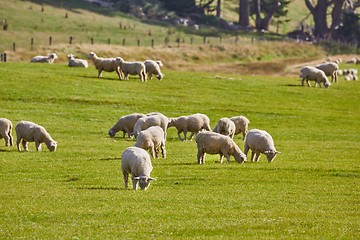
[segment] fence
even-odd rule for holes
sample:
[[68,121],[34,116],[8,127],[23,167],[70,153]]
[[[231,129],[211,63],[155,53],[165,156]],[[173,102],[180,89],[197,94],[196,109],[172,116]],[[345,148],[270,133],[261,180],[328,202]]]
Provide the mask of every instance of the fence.
[[0,53],[0,62],[7,62],[7,54],[5,53]]

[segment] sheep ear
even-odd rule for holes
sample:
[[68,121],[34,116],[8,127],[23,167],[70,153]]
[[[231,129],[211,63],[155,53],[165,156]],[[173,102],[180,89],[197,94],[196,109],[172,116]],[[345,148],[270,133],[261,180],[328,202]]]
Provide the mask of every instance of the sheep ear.
[[139,178],[141,177],[135,177],[132,179],[137,180],[141,179]]
[[156,181],[158,179],[150,177],[149,176],[149,180],[155,180]]
[[281,154],[282,153],[278,151],[274,152],[277,154]]

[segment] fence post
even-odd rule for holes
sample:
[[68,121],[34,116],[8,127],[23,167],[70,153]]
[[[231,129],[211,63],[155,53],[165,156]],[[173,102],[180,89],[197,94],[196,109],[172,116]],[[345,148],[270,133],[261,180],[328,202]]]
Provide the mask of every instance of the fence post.
[[71,35],[69,38],[69,43],[71,46],[73,38]]
[[137,39],[137,46],[140,46],[140,39]]
[[165,45],[168,45],[169,40],[166,36],[164,40]]
[[7,54],[5,52],[3,55],[3,61],[6,62],[7,62]]
[[206,36],[204,36],[203,39],[203,44],[206,44]]
[[34,40],[35,39],[31,38],[31,50],[33,50]]
[[52,43],[52,37],[50,35],[49,40],[49,44],[51,47]]
[[92,37],[91,38],[91,45],[93,45],[94,41]]
[[124,38],[123,37],[122,45],[125,46],[126,39]]
[[154,39],[151,39],[151,47],[154,48]]
[[191,37],[190,42],[192,46],[193,43],[193,37]]
[[109,37],[108,39],[108,43],[110,46],[111,41]]
[[3,60],[3,55],[4,54],[0,53],[0,62],[4,61]]
[[16,49],[16,45],[14,41],[13,43],[13,50],[15,53]]

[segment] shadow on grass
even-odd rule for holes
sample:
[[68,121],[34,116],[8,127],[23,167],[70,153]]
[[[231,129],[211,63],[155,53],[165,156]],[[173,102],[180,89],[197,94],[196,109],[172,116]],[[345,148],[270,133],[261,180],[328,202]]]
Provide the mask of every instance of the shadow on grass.
[[111,190],[117,190],[115,191],[123,190],[122,188],[116,187],[110,187],[96,186],[93,186],[89,187],[80,187],[76,189],[81,190],[108,190],[106,191]]
[[303,86],[300,84],[301,85],[297,84],[285,84],[285,86],[292,87],[305,87]]

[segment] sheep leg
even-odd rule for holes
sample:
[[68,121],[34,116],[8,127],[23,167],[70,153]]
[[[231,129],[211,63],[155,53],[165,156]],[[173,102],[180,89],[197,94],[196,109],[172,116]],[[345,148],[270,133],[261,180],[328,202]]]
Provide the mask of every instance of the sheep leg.
[[191,134],[189,138],[191,140],[193,138],[194,134],[194,132],[191,132]]
[[40,142],[36,141],[35,142],[37,152],[38,151],[42,151],[41,144]]
[[224,153],[224,155],[227,160],[229,164],[230,162],[230,155],[226,153],[225,155]]
[[121,71],[120,72],[119,68],[118,68],[115,70],[119,78],[119,80],[122,80],[123,79],[123,75]]
[[160,147],[161,147],[162,155],[163,158],[166,158],[166,150],[165,145],[163,142]]
[[9,141],[10,146],[13,146],[13,137],[11,133],[11,132],[8,133]]
[[254,159],[255,153],[256,152],[252,151],[251,156],[251,162],[254,162]]
[[220,164],[224,163],[223,162],[223,154],[222,153],[218,154],[220,155]]
[[311,87],[310,81],[308,80],[306,80],[308,87]]
[[124,181],[125,189],[128,189],[128,173],[127,172],[123,172],[123,177]]
[[150,71],[147,76],[147,77],[150,81],[152,78],[152,73]]
[[258,162],[260,157],[260,152],[256,152],[255,162]]
[[102,78],[102,69],[100,69],[102,68],[98,69],[98,78]]
[[150,147],[150,152],[152,157],[155,158],[155,152],[154,145],[153,145],[151,146]]
[[22,140],[22,144],[25,151],[28,151],[28,142],[23,139]]
[[185,138],[183,139],[180,134],[180,133],[184,131],[180,130],[178,132],[178,138],[182,141],[186,140],[186,136],[184,132],[184,134]]
[[159,147],[156,147],[155,150],[155,157],[158,158],[159,156]]
[[204,162],[205,157],[206,153],[205,154],[204,150],[200,149],[199,148],[197,156],[198,164],[203,164]]
[[139,180],[138,179],[134,179],[134,177],[132,178],[133,188],[135,190],[137,190],[138,182]]
[[16,143],[18,151],[21,152],[20,141],[21,143],[21,138],[17,137],[17,139]]

